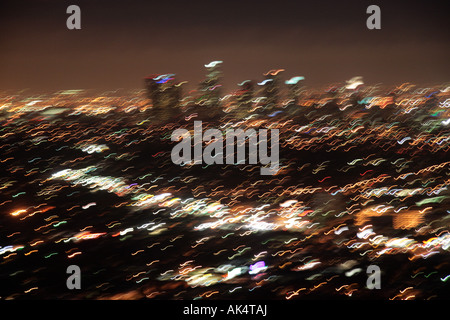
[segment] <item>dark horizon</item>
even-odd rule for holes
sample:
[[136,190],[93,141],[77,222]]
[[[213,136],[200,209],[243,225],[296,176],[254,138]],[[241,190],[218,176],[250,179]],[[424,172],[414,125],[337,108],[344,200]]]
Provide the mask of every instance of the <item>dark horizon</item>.
[[[189,81],[188,87],[193,90],[205,76],[203,65],[213,60],[223,60],[223,82],[226,92],[236,89],[238,83],[247,79],[260,81],[267,70],[285,68],[284,78],[298,75],[305,76],[305,86],[322,86],[347,80],[354,76],[363,76],[366,83],[392,85],[408,82],[423,84],[436,84],[449,81],[448,44],[449,24],[446,19],[448,4],[443,1],[398,1],[391,3],[384,1],[296,2],[238,1],[218,2],[196,1],[191,3],[142,1],[56,1],[3,1],[0,7],[0,36],[2,44],[0,55],[0,89],[5,90],[17,90],[28,88],[34,91],[54,91],[64,89],[142,89],[144,76],[156,73],[175,73],[180,81]],[[67,30],[66,25],[66,7],[75,3],[81,7],[81,30]],[[366,7],[375,3],[381,7],[381,30],[367,30],[366,25]]]

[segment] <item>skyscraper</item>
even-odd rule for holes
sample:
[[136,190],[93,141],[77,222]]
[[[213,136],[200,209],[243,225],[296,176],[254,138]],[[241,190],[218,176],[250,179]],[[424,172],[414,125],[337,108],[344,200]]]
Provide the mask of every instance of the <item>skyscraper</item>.
[[245,116],[251,109],[253,104],[254,92],[254,82],[250,80],[246,80],[239,84],[240,88],[236,93],[236,101],[237,105],[236,112],[236,117],[239,118]]
[[152,102],[151,114],[159,121],[167,121],[177,116],[179,112],[178,108],[181,97],[181,87],[182,83],[177,82],[175,79],[175,74],[164,74],[160,75],[153,75],[145,78],[145,83],[148,97]]
[[284,82],[288,88],[288,98],[293,101],[291,102],[296,105],[298,102],[298,98],[300,94],[301,89],[300,85],[300,81],[304,80],[304,76],[296,76]]
[[213,61],[208,64],[204,65],[207,71],[206,78],[200,85],[200,93],[201,91],[200,103],[205,106],[212,107],[218,107],[219,105],[221,93],[221,86],[220,81],[222,74],[220,67],[223,61]]
[[259,84],[263,86],[263,95],[265,98],[265,110],[271,112],[276,108],[280,98],[280,84],[279,74],[285,70],[283,69],[279,69],[275,70],[271,70],[264,74],[265,80]]

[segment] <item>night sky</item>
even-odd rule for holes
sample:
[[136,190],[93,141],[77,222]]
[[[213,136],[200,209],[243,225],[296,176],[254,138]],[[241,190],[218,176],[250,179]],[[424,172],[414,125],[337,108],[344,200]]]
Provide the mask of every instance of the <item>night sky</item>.
[[[0,90],[28,88],[39,91],[82,88],[93,89],[143,88],[143,77],[155,73],[176,73],[179,80],[187,80],[192,89],[205,77],[203,65],[213,60],[223,60],[224,82],[226,90],[234,90],[239,82],[248,79],[261,80],[265,71],[277,68],[285,68],[284,77],[299,75],[306,76],[305,86],[318,86],[344,81],[354,76],[363,76],[366,83],[398,84],[406,81],[421,84],[433,84],[449,81],[450,65],[448,61],[450,50],[448,38],[450,31],[448,16],[450,7],[447,1],[265,1],[117,1],[108,0],[70,1],[51,0],[19,1],[1,1],[0,10]],[[66,25],[66,7],[75,3],[81,7],[81,30],[67,30]],[[366,25],[366,7],[375,3],[381,7],[381,30],[367,30]]]

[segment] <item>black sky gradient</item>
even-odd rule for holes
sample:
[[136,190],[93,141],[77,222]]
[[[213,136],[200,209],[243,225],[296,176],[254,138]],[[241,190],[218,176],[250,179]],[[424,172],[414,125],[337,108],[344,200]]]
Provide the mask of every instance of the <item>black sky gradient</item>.
[[[39,0],[31,1],[14,0],[0,2],[0,90],[28,88],[45,91],[74,88],[113,89],[118,88],[142,88],[144,76],[155,73],[176,73],[179,80],[187,80],[193,89],[204,77],[203,65],[213,60],[223,60],[224,84],[227,90],[236,89],[237,83],[247,79],[261,80],[264,72],[276,68],[286,68],[285,77],[304,75],[308,86],[324,85],[334,82],[341,82],[357,75],[363,76],[366,83],[398,84],[406,81],[425,84],[449,81],[449,62],[450,2],[438,0],[426,1],[371,1],[363,0],[335,1],[286,1],[212,0],[206,1],[98,0],[76,1]],[[366,25],[366,7],[375,3],[381,7],[382,30],[367,30]],[[81,30],[67,30],[66,25],[66,7],[75,3],[81,7]]]

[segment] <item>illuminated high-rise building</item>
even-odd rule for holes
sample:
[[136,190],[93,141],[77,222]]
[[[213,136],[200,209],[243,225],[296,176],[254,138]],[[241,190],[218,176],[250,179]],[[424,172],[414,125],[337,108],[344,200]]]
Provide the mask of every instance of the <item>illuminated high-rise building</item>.
[[179,103],[182,95],[181,88],[182,83],[177,82],[175,79],[175,74],[165,74],[161,75],[155,75],[145,78],[145,83],[148,97],[152,103],[152,113],[158,121],[166,121],[178,115],[179,111]]
[[[220,82],[222,74],[220,67],[223,61],[213,61],[208,64],[204,65],[207,70],[206,79],[201,82],[199,90],[201,94],[199,98],[199,104],[207,107],[218,108],[220,104],[221,90],[221,86]],[[213,110],[210,111],[213,112]]]
[[165,74],[161,75],[156,75],[145,78],[148,96],[152,101],[153,106],[157,108],[162,107],[177,107],[179,100],[181,96],[181,88],[175,80],[175,74]]
[[304,80],[304,76],[296,76],[284,82],[287,86],[288,90],[288,97],[292,102],[295,106],[298,102],[299,95],[301,90],[300,81]]
[[246,115],[250,110],[252,108],[254,96],[254,82],[250,80],[246,80],[239,84],[240,88],[236,93],[236,102],[237,106],[236,111],[236,116],[238,117]]
[[280,73],[284,71],[284,69],[280,69],[276,70],[271,70],[264,74],[265,78],[259,85],[263,85],[263,95],[265,98],[265,108],[267,111],[271,111],[275,109],[280,99]]

